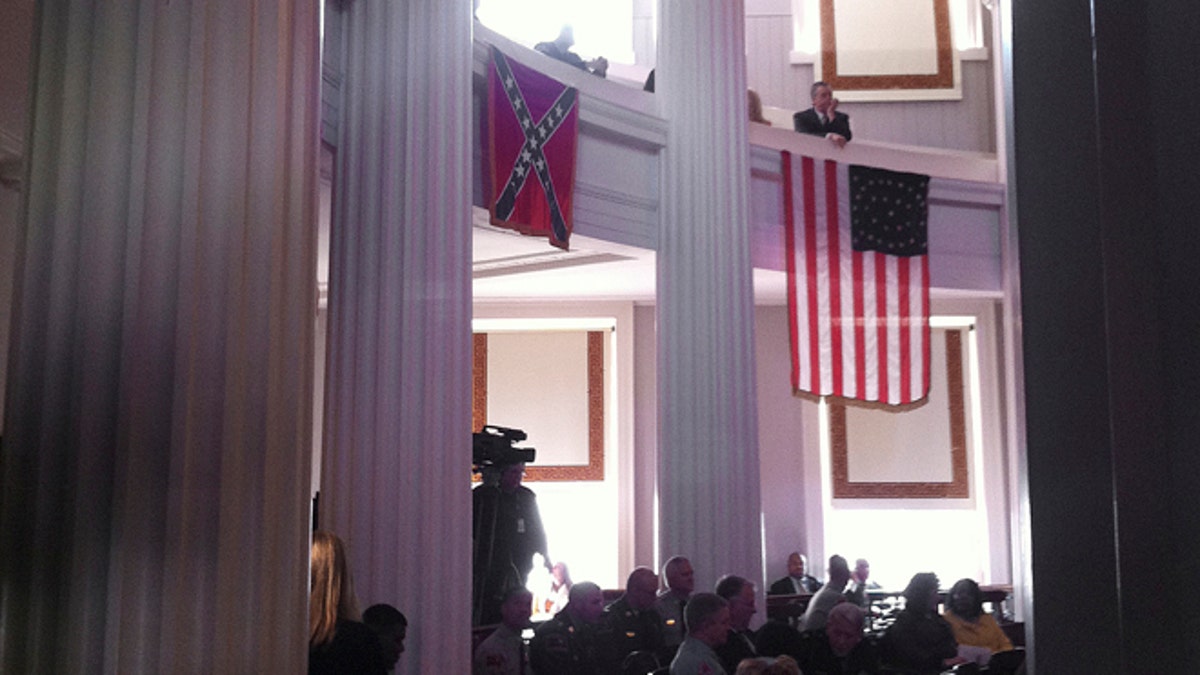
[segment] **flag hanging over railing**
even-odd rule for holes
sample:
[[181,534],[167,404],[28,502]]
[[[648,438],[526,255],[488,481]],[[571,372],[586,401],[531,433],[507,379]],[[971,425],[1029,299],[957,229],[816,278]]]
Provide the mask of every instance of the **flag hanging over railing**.
[[493,46],[489,69],[488,126],[491,179],[489,206],[492,224],[517,230],[525,234],[547,236],[553,246],[567,250],[572,229],[572,198],[575,168],[578,121],[578,91],[518,62],[509,60]]
[[927,176],[800,157],[783,150],[784,203],[793,389],[797,391],[898,405],[918,401],[928,394],[930,366]]

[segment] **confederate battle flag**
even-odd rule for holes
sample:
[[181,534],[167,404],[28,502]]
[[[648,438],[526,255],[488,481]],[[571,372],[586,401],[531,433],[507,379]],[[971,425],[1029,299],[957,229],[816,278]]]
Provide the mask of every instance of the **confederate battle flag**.
[[578,91],[522,64],[509,60],[494,46],[489,71],[488,126],[491,178],[489,205],[492,224],[531,235],[548,236],[552,245],[566,250],[572,227],[572,201],[578,121]]

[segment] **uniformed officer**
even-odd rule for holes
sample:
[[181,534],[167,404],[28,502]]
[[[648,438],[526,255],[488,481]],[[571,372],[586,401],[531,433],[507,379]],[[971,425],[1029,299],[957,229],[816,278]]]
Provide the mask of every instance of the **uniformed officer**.
[[598,585],[591,582],[579,582],[571,588],[567,605],[553,618],[537,629],[531,643],[531,664],[535,673],[539,675],[603,675],[608,672],[605,659],[607,637],[602,620],[604,610],[602,592]]
[[663,566],[663,577],[666,583],[666,589],[659,594],[655,608],[663,619],[664,637],[668,653],[668,661],[684,638],[686,634],[684,622],[684,608],[694,589],[695,577],[693,568],[688,558],[681,556],[673,556]]
[[646,651],[656,654],[662,649],[664,643],[662,618],[654,608],[659,577],[648,567],[638,567],[628,576],[625,593],[605,609],[605,622],[612,634],[614,654],[612,660],[619,664],[623,662],[626,656],[635,651]]

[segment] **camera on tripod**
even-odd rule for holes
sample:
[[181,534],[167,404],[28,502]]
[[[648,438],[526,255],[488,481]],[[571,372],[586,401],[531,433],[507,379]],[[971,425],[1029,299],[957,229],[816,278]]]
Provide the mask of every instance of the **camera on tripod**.
[[535,461],[535,448],[519,448],[514,445],[525,440],[528,435],[522,430],[486,424],[481,431],[473,434],[473,469],[477,472],[487,467],[510,465],[520,463],[531,463]]

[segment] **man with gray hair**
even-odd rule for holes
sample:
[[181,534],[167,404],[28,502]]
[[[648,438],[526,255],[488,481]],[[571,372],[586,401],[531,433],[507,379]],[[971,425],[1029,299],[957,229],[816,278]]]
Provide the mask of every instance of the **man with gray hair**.
[[728,604],[724,599],[714,593],[698,593],[691,597],[686,607],[685,616],[687,635],[672,662],[669,671],[670,675],[726,675],[727,671],[723,667],[714,650],[724,643],[730,628],[730,616]]
[[844,593],[848,601],[857,605],[869,611],[870,603],[869,591],[882,588],[876,582],[869,580],[870,572],[870,563],[864,558],[858,558]]
[[730,574],[722,577],[715,586],[715,593],[727,601],[730,615],[730,630],[723,645],[714,650],[727,672],[735,672],[743,659],[757,657],[758,653],[755,644],[755,635],[749,628],[750,620],[756,612],[756,589],[753,583],[740,576]]
[[810,92],[813,108],[795,113],[793,117],[796,132],[825,137],[841,148],[853,137],[850,128],[849,118],[845,113],[837,112],[838,103],[829,84],[823,81],[817,81],[811,87]]
[[674,649],[683,642],[685,634],[684,609],[694,589],[695,583],[694,570],[688,558],[681,556],[673,556],[664,564],[662,576],[666,587],[658,596],[655,607],[663,622],[663,643],[666,648]]

